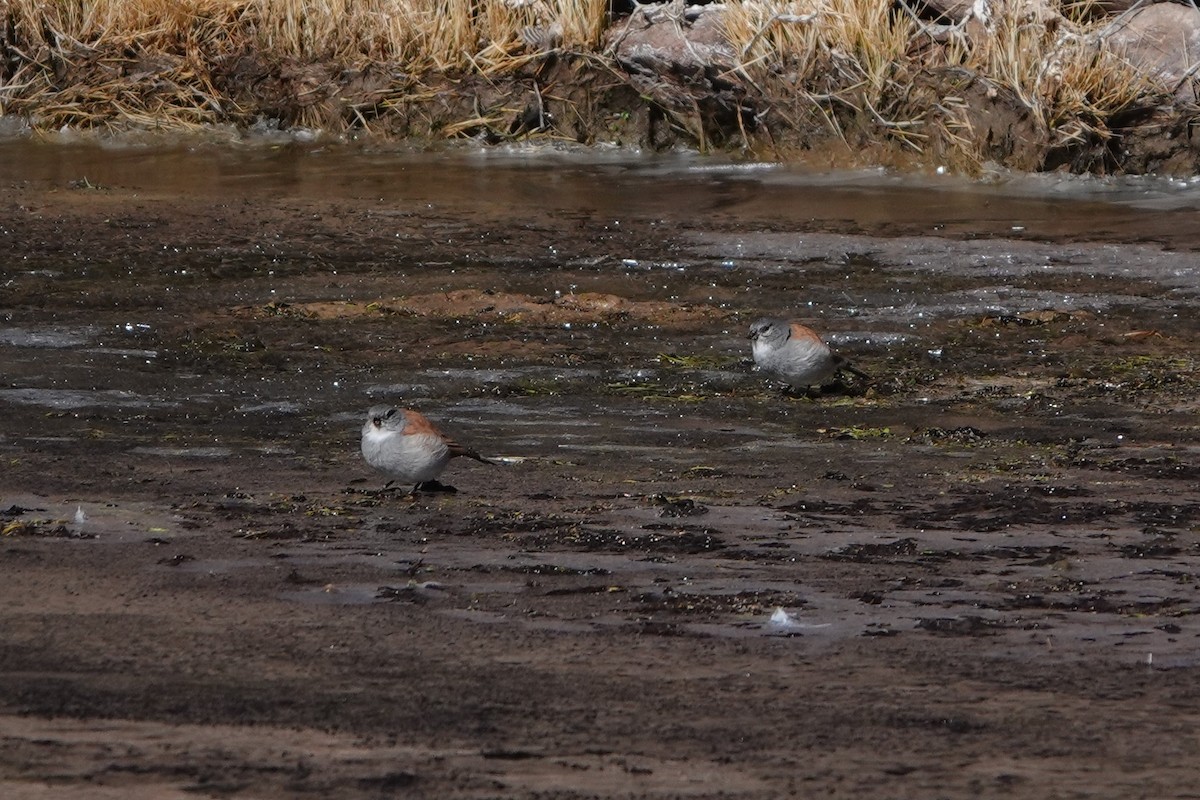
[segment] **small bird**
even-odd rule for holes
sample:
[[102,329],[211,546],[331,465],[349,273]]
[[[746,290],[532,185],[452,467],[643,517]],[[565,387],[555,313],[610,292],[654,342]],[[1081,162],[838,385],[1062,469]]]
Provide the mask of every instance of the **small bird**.
[[494,463],[445,435],[418,411],[380,405],[370,408],[362,428],[361,451],[368,464],[397,480],[415,483],[414,491],[455,491],[454,487],[443,485],[436,480],[453,457],[468,457],[486,464]]
[[752,339],[752,352],[755,363],[759,369],[777,377],[794,390],[806,390],[813,386],[819,387],[841,371],[849,372],[864,380],[871,381],[870,376],[854,367],[845,357],[832,352],[815,331],[801,324],[780,319],[764,318],[756,321],[751,325],[748,339]]

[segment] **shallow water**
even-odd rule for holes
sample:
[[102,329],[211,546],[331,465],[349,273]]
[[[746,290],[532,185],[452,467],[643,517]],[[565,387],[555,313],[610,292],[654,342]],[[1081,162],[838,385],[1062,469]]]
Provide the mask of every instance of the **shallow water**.
[[378,202],[382,214],[408,215],[428,210],[453,209],[478,215],[475,220],[528,213],[562,215],[561,221],[586,217],[616,226],[631,216],[662,215],[665,227],[675,219],[733,220],[757,227],[778,224],[843,232],[1094,241],[1149,241],[1191,249],[1200,227],[1193,212],[1200,207],[1200,181],[1147,177],[1108,178],[995,173],[982,180],[950,176],[899,174],[880,169],[834,172],[813,171],[801,165],[732,162],[693,154],[636,154],[627,151],[519,146],[482,149],[471,145],[434,150],[382,149],[350,144],[293,141],[273,144],[186,143],[171,145],[122,142],[43,143],[24,139],[0,139],[0,181],[83,191],[117,189],[143,197],[164,194],[282,201],[307,198],[368,200]]
[[[1169,504],[1194,461],[1196,363],[1192,362],[1200,186],[1178,181],[992,176],[988,181],[869,172],[831,174],[683,155],[645,156],[546,149],[394,151],[305,143],[264,146],[98,146],[0,142],[0,184],[14,189],[0,233],[13,247],[0,265],[4,424],[0,453],[40,469],[71,462],[45,490],[95,501],[157,485],[205,526],[220,517],[248,539],[302,539],[318,563],[327,538],[400,527],[463,591],[428,601],[459,615],[465,591],[499,599],[520,584],[477,579],[514,556],[585,558],[644,599],[640,618],[604,608],[547,612],[538,624],[577,631],[683,614],[670,630],[714,635],[781,634],[767,623],[775,607],[802,600],[803,637],[838,640],[988,608],[987,635],[1014,630],[1014,567],[971,572],[985,546],[945,539],[944,531],[1001,530],[1027,544],[1050,529],[1072,541],[1084,580],[1129,599],[1101,618],[1075,618],[1077,646],[1145,625],[1126,616],[1157,583],[1113,571],[1083,527],[1003,499],[1044,485],[1077,484],[1096,499],[1067,507],[1105,521],[1105,544],[1137,556],[1151,526],[1175,537],[1192,517],[1143,524],[1138,515]],[[381,483],[356,458],[360,410],[379,401],[414,405],[507,464],[493,472],[454,465],[470,513],[454,515],[440,500],[395,507],[365,489]],[[763,313],[806,319],[878,379],[808,400],[783,398],[750,367],[743,330]],[[955,573],[955,593],[884,582],[880,605],[848,600],[846,583],[819,578],[823,559]],[[679,582],[681,573],[726,575],[690,585],[705,613],[690,619],[675,600],[644,594],[657,580]],[[286,597],[325,604],[385,602],[354,580],[341,593],[292,588]],[[708,515],[662,523],[662,495],[698,498]],[[1196,648],[1191,638],[1155,636],[1158,652],[1182,659]],[[1172,570],[1200,569],[1195,548],[1175,547]],[[405,538],[378,547],[397,561],[417,559]],[[475,618],[504,619],[498,601],[472,601]],[[758,602],[728,599],[797,586],[804,592]],[[592,307],[572,299],[585,291],[617,296]],[[908,537],[917,549],[887,555],[890,544]],[[790,505],[813,496],[825,504],[815,511]],[[1005,647],[1041,648],[1007,633]],[[1101,507],[1109,493],[1125,499],[1120,510]],[[224,570],[211,558],[188,569]]]

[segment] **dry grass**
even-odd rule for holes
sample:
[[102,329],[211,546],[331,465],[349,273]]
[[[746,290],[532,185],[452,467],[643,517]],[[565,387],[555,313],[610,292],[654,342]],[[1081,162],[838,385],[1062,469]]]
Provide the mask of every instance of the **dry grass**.
[[[726,18],[727,34],[741,56],[737,72],[773,97],[794,95],[796,108],[808,108],[841,135],[848,124],[875,130],[874,138],[891,140],[918,152],[931,137],[957,153],[957,167],[977,167],[985,158],[963,99],[952,95],[933,98],[922,92],[919,103],[909,102],[912,77],[925,69],[954,66],[968,70],[1001,91],[1013,95],[1039,125],[1049,148],[1110,135],[1104,123],[1115,115],[1147,102],[1154,89],[1124,61],[1101,47],[1100,38],[1107,21],[1090,0],[1070,5],[1070,19],[1033,0],[992,3],[994,15],[985,25],[977,21],[937,30],[890,5],[866,0],[733,0]],[[936,37],[937,47],[927,46]]]
[[819,84],[821,72],[829,70],[836,85],[878,102],[889,88],[892,78],[903,61],[913,35],[912,22],[893,14],[888,4],[866,0],[810,0],[806,2],[785,2],[781,0],[741,0],[729,4],[725,26],[730,39],[741,55],[741,69],[749,71],[760,71],[786,64],[800,82],[811,85]]
[[474,71],[485,75],[514,69],[533,56],[522,43],[522,30],[544,30],[556,46],[585,50],[597,48],[606,23],[607,0],[57,0],[0,0],[0,19],[11,19],[11,37],[0,35],[20,66],[0,86],[0,112],[27,113],[42,127],[143,124],[172,127],[214,121],[229,114],[231,99],[217,97],[211,74],[218,63],[235,54],[252,52],[269,62],[325,63],[337,69],[360,69],[384,65],[408,73]]
[[1100,38],[1109,21],[1101,18],[1076,23],[1064,18],[1043,19],[1018,4],[1006,9],[1008,13],[997,16],[980,47],[975,48],[966,60],[967,65],[1012,90],[1044,126],[1054,147],[1094,136],[1108,136],[1104,121],[1142,102],[1155,88],[1122,58],[1103,47]]
[[[430,93],[393,75],[476,75],[491,79],[512,72],[537,57],[530,38],[576,52],[597,53],[608,22],[608,0],[0,0],[0,20],[10,20],[0,37],[9,57],[0,66],[0,112],[24,114],[38,126],[180,127],[239,119],[238,98],[221,92],[221,66],[246,53],[275,68],[299,110],[288,122],[317,125],[366,123],[360,106],[339,107],[335,75],[372,69],[388,78],[365,94],[372,113],[387,113]],[[995,0],[995,18],[947,32],[934,45],[930,27],[891,3],[867,0],[727,0],[724,27],[738,57],[732,76],[768,99],[794,131],[816,124],[848,137],[850,130],[920,153],[935,142],[959,153],[964,163],[981,161],[982,151],[965,98],[914,89],[920,76],[936,68],[960,68],[1013,95],[1028,109],[1051,145],[1107,136],[1106,120],[1144,100],[1146,87],[1125,63],[1098,45],[1104,18],[1084,4],[1074,4],[1071,19],[1030,4],[1034,0]],[[449,134],[499,122],[494,109],[479,108],[468,118],[441,125]]]
[[229,43],[257,46],[267,53],[304,59],[328,59],[352,63],[363,60],[397,62],[410,68],[430,64],[445,69],[466,67],[492,49],[504,51],[513,47],[526,26],[557,26],[563,47],[595,48],[604,29],[607,3],[603,0],[179,0],[3,0],[0,10],[14,20],[17,41],[66,49],[136,41],[150,45],[185,44],[211,51]]
[[922,152],[928,135],[925,117],[930,109],[906,103],[918,65],[911,53],[920,29],[914,17],[896,13],[891,4],[861,0],[739,0],[730,4],[726,20],[726,31],[741,59],[735,71],[769,97],[795,98],[778,106],[797,116],[787,121],[792,126],[822,125],[849,141],[853,131],[870,131],[869,136],[894,143],[911,152]]

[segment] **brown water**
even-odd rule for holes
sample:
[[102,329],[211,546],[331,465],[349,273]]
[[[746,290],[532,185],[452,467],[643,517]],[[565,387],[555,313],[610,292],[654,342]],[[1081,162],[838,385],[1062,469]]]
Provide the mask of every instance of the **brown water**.
[[[831,174],[678,155],[646,157],[547,150],[390,152],[327,144],[140,146],[19,143],[0,144],[0,247],[0,489],[4,656],[6,736],[21,745],[0,759],[0,787],[21,798],[52,773],[71,790],[118,786],[117,773],[143,790],[255,796],[367,796],[414,779],[435,797],[598,795],[771,797],[795,794],[797,775],[818,793],[858,797],[901,785],[915,796],[1053,796],[1057,785],[1093,795],[1136,784],[1164,797],[1180,787],[1194,742],[1144,753],[1134,744],[1173,724],[1187,729],[1198,643],[1197,445],[1195,190],[1185,184],[1012,177],[983,183],[872,172]],[[360,462],[356,441],[364,408],[381,401],[414,405],[501,465],[453,464],[445,476],[459,494],[404,496]],[[807,321],[876,379],[789,398],[749,368],[746,327],[765,313]],[[302,771],[273,756],[197,750],[213,733],[254,740],[249,724],[265,726],[281,748],[304,747],[280,731],[307,730],[322,768]],[[123,719],[123,752],[88,745],[103,718]],[[1082,732],[1050,754],[1035,743],[1065,728]],[[49,733],[39,720],[66,715],[84,721]],[[189,756],[174,760],[152,742],[164,736]],[[359,737],[331,744],[318,730]]]
[[151,145],[40,144],[13,139],[0,144],[0,181],[64,188],[81,182],[129,192],[278,202],[312,198],[366,201],[397,210],[448,209],[483,219],[550,214],[587,215],[604,222],[652,215],[695,224],[700,218],[753,228],[768,226],[877,234],[926,234],[1089,241],[1152,241],[1188,250],[1198,242],[1200,190],[1184,181],[1005,175],[983,182],[952,177],[896,175],[879,170],[833,173],[812,172],[801,166],[727,162],[688,154],[638,156],[541,147],[487,150],[452,148],[441,151],[374,150],[350,145],[295,142],[231,146],[227,144]]

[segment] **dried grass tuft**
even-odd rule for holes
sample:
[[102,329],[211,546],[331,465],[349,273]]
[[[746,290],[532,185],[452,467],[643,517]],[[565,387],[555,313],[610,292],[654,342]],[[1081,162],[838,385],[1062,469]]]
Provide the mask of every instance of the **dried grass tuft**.
[[857,0],[739,0],[729,3],[725,22],[728,37],[740,57],[736,72],[771,95],[794,93],[795,107],[823,120],[840,135],[847,119],[858,119],[919,150],[919,120],[895,116],[896,99],[903,97],[910,72],[907,55],[914,33],[913,22],[892,12],[890,4]]
[[1085,17],[1079,22],[1056,16],[1048,17],[1027,5],[1014,3],[1004,6],[985,29],[986,36],[967,61],[969,66],[1011,88],[1043,125],[1054,147],[1097,137],[1109,137],[1106,121],[1130,109],[1149,102],[1154,90],[1149,81],[1122,58],[1105,48],[1102,41],[1107,20]]
[[[0,112],[27,115],[36,126],[184,127],[244,119],[228,65],[252,60],[294,110],[290,124],[365,126],[374,118],[431,96],[412,76],[477,76],[486,81],[515,72],[552,49],[596,54],[608,23],[607,0],[7,0],[1,0]],[[1112,117],[1147,103],[1151,90],[1132,68],[1102,47],[1104,17],[1089,0],[1065,4],[1069,17],[1036,0],[978,0],[975,7],[989,12],[958,27],[923,24],[906,5],[876,0],[727,0],[723,22],[737,59],[732,78],[771,99],[773,113],[795,132],[822,127],[855,143],[882,141],[919,154],[934,146],[958,154],[963,163],[980,163],[986,133],[973,129],[972,99],[923,80],[933,71],[959,69],[1011,96],[1028,111],[1051,147],[1106,138]],[[448,134],[501,124],[495,106],[439,123]],[[338,75],[363,74],[357,99],[345,99]],[[702,140],[705,127],[700,119],[680,123]]]
[[1127,63],[1101,46],[1105,19],[1091,0],[1070,4],[1071,17],[1065,17],[1040,0],[983,0],[974,9],[988,12],[957,26],[933,26],[922,23],[908,7],[863,0],[730,0],[726,17],[727,34],[740,56],[736,73],[772,98],[791,98],[790,108],[819,120],[838,135],[846,138],[853,127],[865,141],[891,141],[918,152],[932,139],[957,154],[957,165],[977,166],[983,159],[984,144],[972,129],[970,109],[952,92],[931,99],[926,91],[913,92],[916,77],[933,69],[956,68],[977,76],[998,92],[1013,97],[1030,114],[1051,148],[1109,137],[1106,123],[1115,116],[1152,102],[1152,88]]
[[[9,76],[0,72],[0,113],[26,114],[40,127],[79,125],[178,127],[217,121],[230,116],[232,101],[215,91],[213,74],[226,59],[249,52],[265,63],[325,64],[346,70],[376,68],[408,74],[470,72],[491,75],[514,71],[540,54],[527,43],[538,42],[541,48],[596,49],[607,21],[607,0],[59,0],[4,0],[0,3],[10,23],[7,35],[0,35],[17,66]],[[328,110],[299,97],[300,117],[293,122],[320,124]],[[323,96],[337,93],[335,88],[310,86],[300,91]]]

